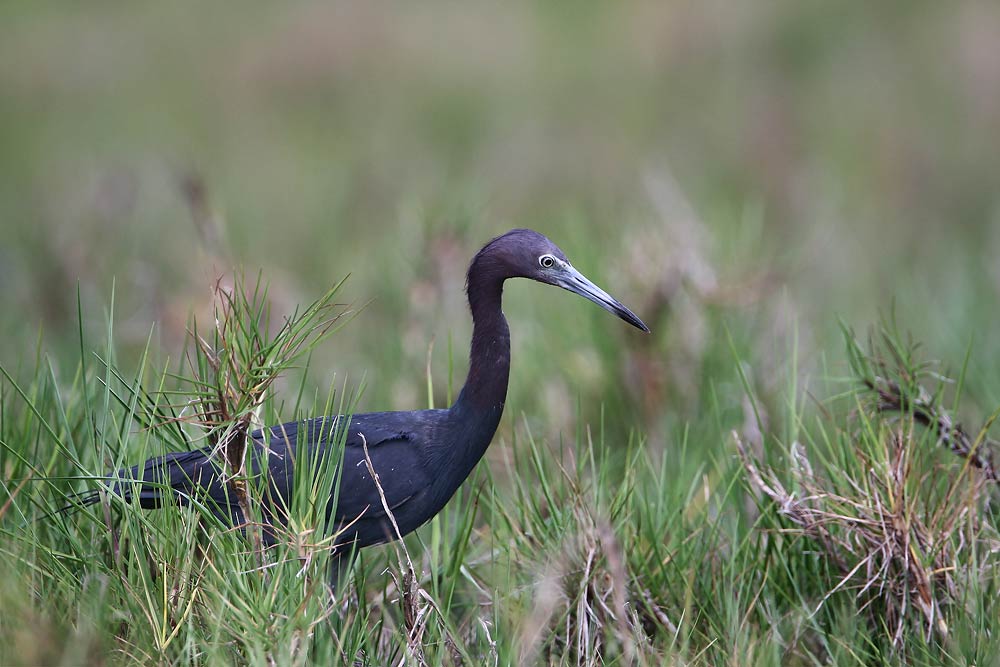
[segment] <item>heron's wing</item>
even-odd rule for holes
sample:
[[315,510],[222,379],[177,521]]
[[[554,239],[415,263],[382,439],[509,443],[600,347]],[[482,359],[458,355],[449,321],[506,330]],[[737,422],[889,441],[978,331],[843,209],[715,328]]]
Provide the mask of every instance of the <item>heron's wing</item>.
[[[386,517],[385,507],[396,510],[430,485],[431,479],[425,467],[413,435],[403,432],[396,432],[376,441],[374,446],[369,438],[372,434],[359,431],[348,436],[348,445],[344,451],[344,463],[336,512],[337,521],[344,523],[349,523],[359,518],[370,519]],[[367,440],[368,461],[365,456],[361,435]],[[369,460],[378,480],[378,486],[372,478]]]
[[[374,413],[354,416],[345,435],[338,502],[335,511],[336,523],[347,524],[362,518],[366,520],[385,517],[385,505],[393,510],[429,486],[432,480],[425,467],[420,444],[424,438],[420,420],[404,419],[396,413]],[[288,499],[294,481],[293,468],[288,463],[289,458],[297,458],[300,464],[304,453],[317,462],[324,457],[334,455],[336,448],[331,445],[339,435],[340,417],[309,419],[299,423],[290,423],[266,429],[270,434],[268,445],[269,470],[277,492]],[[365,454],[366,449],[385,498],[384,503],[371,476]],[[259,431],[252,436],[263,445],[263,434]]]

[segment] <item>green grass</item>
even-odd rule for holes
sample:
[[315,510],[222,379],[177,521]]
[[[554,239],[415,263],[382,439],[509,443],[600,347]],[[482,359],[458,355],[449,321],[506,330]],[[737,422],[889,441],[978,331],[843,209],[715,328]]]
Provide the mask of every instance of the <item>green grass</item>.
[[[832,381],[837,390],[815,407],[782,388],[784,411],[768,417],[732,335],[725,336],[734,379],[743,391],[742,425],[707,437],[684,426],[670,450],[652,447],[643,434],[612,435],[603,415],[592,421],[579,414],[573,429],[556,439],[539,438],[524,415],[510,414],[511,428],[493,445],[500,458],[480,467],[442,514],[403,543],[367,550],[335,591],[327,586],[329,550],[322,509],[337,480],[331,460],[310,462],[275,548],[263,549],[253,528],[242,533],[222,524],[204,507],[146,512],[110,496],[93,508],[53,515],[76,491],[99,488],[103,472],[162,452],[213,443],[232,470],[239,470],[238,442],[248,425],[351,410],[358,400],[347,387],[309,401],[301,391],[267,389],[313,349],[340,316],[330,319],[335,289],[276,330],[268,313],[268,293],[259,282],[220,292],[215,335],[190,349],[176,371],[149,348],[130,372],[115,363],[114,316],[108,318],[107,341],[94,353],[81,333],[81,363],[64,378],[43,356],[35,371],[4,372],[0,436],[0,465],[5,472],[0,519],[3,570],[0,660],[5,664],[100,662],[186,664],[392,664],[875,664],[993,664],[1000,644],[989,635],[998,593],[993,482],[937,442],[946,396],[959,400],[961,385],[951,386],[890,328],[866,351],[846,336],[853,377]],[[948,431],[949,443],[964,442],[995,480],[987,435]],[[719,426],[732,421],[719,387],[711,388],[715,407],[708,416]],[[264,489],[251,478],[243,491],[251,517]],[[772,421],[795,425],[791,442],[761,428]]]

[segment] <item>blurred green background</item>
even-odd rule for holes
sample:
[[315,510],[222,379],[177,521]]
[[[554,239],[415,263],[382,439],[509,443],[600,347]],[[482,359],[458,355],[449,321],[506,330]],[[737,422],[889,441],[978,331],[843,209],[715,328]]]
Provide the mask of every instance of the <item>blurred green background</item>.
[[579,410],[593,424],[603,404],[621,429],[637,426],[654,441],[705,405],[700,396],[739,409],[741,392],[726,364],[726,327],[752,362],[758,383],[773,387],[792,361],[803,378],[820,367],[825,352],[839,356],[837,318],[862,329],[894,306],[903,326],[954,366],[974,339],[970,393],[986,410],[1000,403],[1000,206],[1000,5],[988,2],[833,2],[789,0],[737,3],[713,2],[556,3],[85,3],[4,2],[0,9],[0,362],[10,369],[30,363],[41,331],[47,352],[68,365],[78,362],[76,290],[80,285],[88,340],[99,346],[114,279],[119,352],[139,351],[154,323],[157,348],[176,355],[190,313],[206,314],[214,276],[240,266],[272,282],[275,313],[289,312],[350,272],[344,296],[367,308],[313,359],[313,381],[322,388],[336,377],[368,384],[361,409],[411,409],[427,405],[425,370],[431,341],[436,404],[447,402],[449,346],[455,385],[463,378],[469,323],[462,289],[467,261],[482,242],[514,226],[532,227],[552,237],[584,272],[633,308],[655,331],[648,339],[566,293],[511,283],[505,305],[514,337],[509,415],[537,418],[550,436],[573,423]]

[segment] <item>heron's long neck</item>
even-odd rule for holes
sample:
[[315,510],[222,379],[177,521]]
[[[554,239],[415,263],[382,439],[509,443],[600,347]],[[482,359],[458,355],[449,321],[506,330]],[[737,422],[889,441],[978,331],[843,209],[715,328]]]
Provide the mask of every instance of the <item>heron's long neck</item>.
[[469,272],[468,296],[474,322],[471,346],[468,376],[452,410],[470,415],[480,415],[483,419],[485,428],[492,422],[489,432],[490,440],[499,421],[506,398],[510,364],[510,346],[509,329],[501,308],[503,278],[493,273],[488,265],[474,263]]

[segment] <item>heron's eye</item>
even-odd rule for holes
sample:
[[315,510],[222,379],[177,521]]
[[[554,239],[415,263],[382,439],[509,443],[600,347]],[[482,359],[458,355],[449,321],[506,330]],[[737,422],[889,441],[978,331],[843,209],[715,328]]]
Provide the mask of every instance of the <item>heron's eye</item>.
[[555,259],[552,255],[546,254],[539,257],[539,263],[542,267],[547,269],[553,267],[555,263]]

